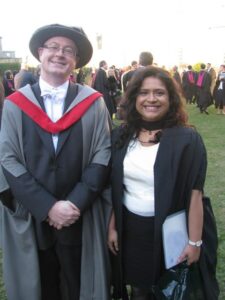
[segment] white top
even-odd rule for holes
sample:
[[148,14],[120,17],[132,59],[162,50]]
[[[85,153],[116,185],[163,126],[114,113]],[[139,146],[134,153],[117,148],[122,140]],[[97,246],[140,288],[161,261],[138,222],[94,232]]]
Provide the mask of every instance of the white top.
[[[57,122],[62,116],[63,114],[64,104],[69,84],[69,81],[67,81],[63,84],[56,88],[55,88],[51,86],[41,78],[40,77],[39,83],[41,91],[41,95],[43,98],[46,111],[46,112],[49,117],[53,122]],[[58,134],[52,134],[53,143],[55,150],[56,150],[58,142]]]
[[123,182],[125,187],[123,203],[129,211],[142,216],[154,216],[155,214],[154,184],[154,165],[159,145],[159,143],[151,146],[142,146],[140,142],[132,140],[129,145],[124,161],[123,168],[124,166],[124,177]]

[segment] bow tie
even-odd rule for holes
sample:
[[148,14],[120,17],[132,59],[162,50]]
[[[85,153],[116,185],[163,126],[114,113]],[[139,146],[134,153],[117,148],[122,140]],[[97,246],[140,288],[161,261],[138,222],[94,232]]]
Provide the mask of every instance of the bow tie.
[[59,89],[55,88],[57,89],[43,89],[41,93],[41,96],[47,98],[49,98],[56,102],[60,102],[64,100],[65,96],[65,90],[63,89]]

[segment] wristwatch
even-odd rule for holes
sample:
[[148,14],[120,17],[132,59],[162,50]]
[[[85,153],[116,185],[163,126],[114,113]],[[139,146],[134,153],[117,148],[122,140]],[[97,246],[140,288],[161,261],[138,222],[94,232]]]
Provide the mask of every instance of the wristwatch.
[[202,245],[203,241],[201,240],[194,242],[190,240],[189,239],[188,244],[192,246],[199,247]]

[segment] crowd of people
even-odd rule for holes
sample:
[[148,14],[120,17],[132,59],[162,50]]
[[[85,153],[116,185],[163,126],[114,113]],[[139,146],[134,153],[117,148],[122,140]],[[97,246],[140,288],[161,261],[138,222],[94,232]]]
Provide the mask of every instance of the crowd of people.
[[[225,71],[225,65],[221,64],[217,73],[210,63],[205,64],[201,62],[199,71],[195,71],[190,64],[183,70],[179,73],[178,67],[174,66],[171,70],[167,70],[170,72],[187,104],[195,104],[197,108],[199,108],[200,113],[208,114],[207,108],[213,104],[219,114],[225,115],[225,81],[224,77]],[[119,94],[123,94],[126,90],[129,82],[136,70],[144,66],[150,66],[153,62],[153,58],[151,52],[142,52],[139,57],[139,61],[132,61],[130,66],[128,66],[128,70],[116,69],[115,75],[116,81],[115,90],[120,90]],[[103,93],[105,97],[104,97],[111,116],[115,113],[115,107],[119,108],[118,103],[120,101],[113,99],[105,93],[109,93],[109,83],[110,79],[106,74],[110,74],[112,69],[108,69],[107,63],[104,61],[100,63],[99,69],[97,69],[93,77],[99,81],[100,74],[104,74],[104,89],[95,84],[93,87]],[[104,68],[100,65],[104,62]],[[143,61],[141,56],[145,59]]]
[[[214,88],[209,66],[201,65],[201,72],[195,73],[189,65],[187,70],[180,75],[176,66],[170,72],[155,65],[151,52],[140,52],[139,61],[133,61],[131,69],[122,74],[115,66],[108,67],[107,62],[102,59],[89,87],[86,83],[82,69],[91,59],[93,52],[92,46],[82,27],[70,27],[58,24],[50,24],[37,29],[30,39],[29,47],[32,54],[40,63],[39,73],[33,82],[21,83],[34,78],[24,70],[13,80],[11,73],[7,74],[9,93],[5,88],[0,137],[0,246],[3,250],[3,275],[8,300],[118,300],[158,300],[153,288],[166,271],[162,227],[167,218],[181,211],[185,213],[187,225],[186,230],[188,238],[173,265],[184,263],[190,268],[195,267],[201,279],[197,289],[190,292],[193,300],[218,300],[219,290],[216,278],[216,262],[217,240],[216,230],[213,226],[212,212],[208,206],[209,214],[205,214],[206,200],[204,189],[207,165],[206,147],[199,133],[189,123],[184,107],[183,93],[189,103],[196,103],[202,113],[206,113],[213,96],[217,101],[218,112],[225,114],[223,98],[225,66],[221,66]],[[123,108],[123,122],[112,130],[112,120],[119,103]],[[78,80],[73,75],[74,68],[80,70]]]
[[[168,70],[171,74],[186,101],[187,104],[195,104],[201,113],[208,114],[207,108],[211,105],[214,105],[217,111],[217,114],[225,115],[225,65],[221,64],[217,72],[215,70],[210,63],[205,64],[201,62],[199,71],[195,71],[191,65],[187,65],[187,67],[179,72],[179,68],[176,66]],[[82,67],[76,72],[71,72],[70,77],[70,81],[82,84],[86,84],[91,86],[95,89],[103,94],[106,105],[112,119],[114,114],[120,119],[122,113],[119,111],[122,105],[121,101],[122,95],[126,90],[127,86],[135,71],[139,68],[152,65],[153,61],[153,55],[149,52],[141,52],[138,62],[135,60],[131,62],[131,65],[123,68],[117,68],[113,65],[109,67],[106,61],[102,60],[99,64],[99,68],[95,69],[91,74],[88,74],[91,80],[87,78],[87,74],[84,74]],[[13,71],[9,70],[5,71],[2,81],[3,87],[1,93],[4,93],[6,97],[27,84],[33,84],[38,81],[39,75],[39,65],[35,71],[29,71],[27,65],[23,65],[20,71]],[[157,67],[157,63],[153,64]],[[165,65],[161,68],[165,69]]]

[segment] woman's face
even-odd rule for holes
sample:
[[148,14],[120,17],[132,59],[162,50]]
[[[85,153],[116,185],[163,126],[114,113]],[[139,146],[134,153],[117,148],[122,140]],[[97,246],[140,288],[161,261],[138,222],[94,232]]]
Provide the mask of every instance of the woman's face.
[[165,85],[164,84],[160,79],[153,77],[148,77],[144,79],[144,80],[139,91],[136,101],[136,109],[141,116],[143,120],[150,121],[157,121],[161,119],[165,116],[169,109],[169,95]]

